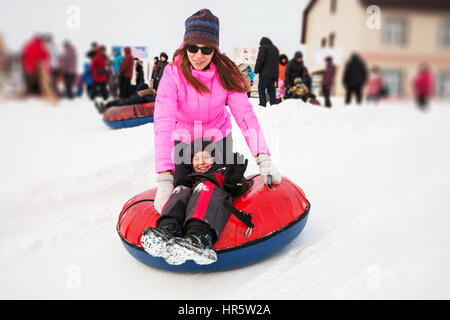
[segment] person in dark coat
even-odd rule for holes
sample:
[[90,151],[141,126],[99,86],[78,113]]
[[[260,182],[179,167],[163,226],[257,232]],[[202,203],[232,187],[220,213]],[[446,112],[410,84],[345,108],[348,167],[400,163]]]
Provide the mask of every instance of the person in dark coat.
[[225,202],[231,203],[233,199],[245,193],[250,188],[244,176],[248,162],[242,154],[234,153],[234,163],[226,166],[215,163],[213,150],[208,147],[211,143],[200,138],[192,143],[188,151],[192,157],[192,173],[176,181],[174,189],[169,199],[164,207],[158,220],[156,228],[148,228],[142,233],[141,242],[146,252],[153,256],[164,258],[167,263],[174,265],[182,264],[187,260],[193,260],[198,264],[209,264],[218,260],[212,245],[219,240],[222,231],[230,216],[230,210],[226,207]]
[[328,107],[332,107],[332,102],[331,104],[330,96],[334,81],[335,71],[335,66],[334,66],[332,57],[328,57],[325,59],[326,65],[325,70],[323,74],[322,81],[322,92],[325,99],[325,106]]
[[139,86],[139,84],[144,83],[145,81],[144,73],[143,62],[142,60],[138,60],[136,66],[136,71],[135,69],[136,77],[136,85]]
[[294,86],[294,80],[299,77],[307,87],[310,93],[311,89],[312,81],[307,68],[304,64],[302,52],[298,51],[294,55],[293,59],[289,62],[286,68],[285,75],[285,82],[287,89]]
[[131,91],[131,80],[133,72],[134,63],[134,59],[131,52],[131,48],[125,46],[124,51],[124,57],[120,68],[119,87],[119,97],[122,99],[129,98]]
[[93,42],[92,41],[91,46],[90,50],[87,53],[86,55],[89,60],[92,60],[95,56],[96,55],[98,50],[98,46],[97,42]]
[[156,91],[148,86],[146,83],[142,83],[137,86],[137,93],[128,98],[124,99],[114,100],[107,103],[103,103],[99,102],[95,103],[95,105],[99,113],[103,113],[109,108],[115,106],[123,106],[141,104],[150,103],[155,102],[156,95]]
[[155,73],[155,77],[153,85],[153,87],[156,91],[157,90],[159,83],[163,75],[164,69],[167,65],[169,63],[168,60],[168,55],[164,52],[163,51],[160,55],[160,59],[156,64]]
[[343,83],[346,90],[346,99],[345,103],[350,105],[353,95],[356,95],[357,103],[361,105],[362,99],[362,91],[367,80],[368,76],[367,69],[365,64],[359,56],[358,54],[353,54],[350,59],[345,68],[343,78]]
[[271,105],[276,105],[277,103],[275,87],[275,84],[278,79],[279,73],[279,52],[278,48],[274,45],[270,39],[263,37],[260,41],[260,45],[254,71],[256,75],[259,74],[259,79],[258,90],[259,96],[260,106],[266,107],[266,89],[268,93]]
[[152,85],[155,81],[156,77],[156,72],[155,74],[156,68],[156,66],[159,60],[159,57],[156,57],[155,55],[154,60],[154,64],[152,70],[151,77],[152,83],[151,81]]

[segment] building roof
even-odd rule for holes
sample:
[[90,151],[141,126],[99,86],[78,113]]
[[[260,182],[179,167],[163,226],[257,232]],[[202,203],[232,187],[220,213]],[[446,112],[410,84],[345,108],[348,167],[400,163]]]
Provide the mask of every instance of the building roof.
[[377,5],[381,7],[398,8],[418,9],[437,10],[450,10],[450,0],[359,0],[364,6]]
[[[441,10],[450,11],[450,0],[359,0],[359,1],[363,7],[367,7],[371,5],[377,5],[383,8],[397,8],[413,10],[417,9],[436,10]],[[306,36],[308,21],[308,17],[309,13],[314,6],[318,0],[311,0],[305,9],[303,15],[302,28],[301,43],[305,44],[306,40]]]

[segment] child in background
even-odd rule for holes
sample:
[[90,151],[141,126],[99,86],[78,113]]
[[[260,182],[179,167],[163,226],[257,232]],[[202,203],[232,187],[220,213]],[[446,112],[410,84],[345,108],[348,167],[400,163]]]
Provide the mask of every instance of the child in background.
[[277,88],[276,97],[279,104],[282,101],[286,94],[285,75],[286,68],[289,61],[287,56],[285,54],[281,54],[283,55],[280,55],[279,70],[279,76],[277,84]]
[[[246,65],[248,66],[241,72],[247,77],[247,79],[251,87],[253,87],[255,74],[250,65]],[[247,94],[250,99],[251,92],[248,92]],[[238,66],[241,67],[242,65]]]
[[371,70],[371,74],[370,74],[367,86],[367,102],[373,102],[376,104],[378,103],[382,95],[383,84],[384,82],[382,75],[380,73],[380,69],[376,66],[374,66]]

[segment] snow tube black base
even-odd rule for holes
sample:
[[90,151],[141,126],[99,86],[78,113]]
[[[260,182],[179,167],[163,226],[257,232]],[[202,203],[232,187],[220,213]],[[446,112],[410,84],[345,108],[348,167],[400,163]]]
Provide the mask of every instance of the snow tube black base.
[[301,233],[305,226],[308,218],[307,212],[291,225],[280,231],[267,237],[266,239],[258,239],[255,243],[251,243],[247,246],[238,250],[232,250],[227,252],[219,253],[217,262],[210,265],[198,265],[194,262],[190,260],[181,265],[173,265],[167,264],[163,258],[157,258],[150,255],[144,251],[131,246],[124,241],[123,244],[127,251],[136,259],[141,262],[154,268],[173,272],[190,273],[209,272],[222,271],[239,268],[253,264],[270,257],[270,256],[279,251],[286,246],[292,241]]

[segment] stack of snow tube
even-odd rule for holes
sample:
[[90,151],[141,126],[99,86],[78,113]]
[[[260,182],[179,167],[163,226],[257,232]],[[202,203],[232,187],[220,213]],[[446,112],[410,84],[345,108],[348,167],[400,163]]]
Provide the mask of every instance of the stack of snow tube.
[[202,272],[221,271],[241,267],[255,263],[267,257],[280,250],[293,240],[305,227],[310,207],[309,203],[301,189],[287,178],[283,177],[282,183],[271,187],[265,186],[262,176],[258,175],[248,178],[252,185],[248,192],[234,200],[233,204],[237,209],[251,214],[254,227],[251,231],[236,216],[231,215],[223,231],[219,240],[214,246],[218,258],[215,263],[208,265],[198,265],[190,260],[181,265],[170,265],[162,258],[152,256],[145,252],[140,242],[141,234],[146,228],[155,226],[159,215],[154,208],[153,203],[156,192],[156,188],[147,191],[137,195],[126,202],[120,214],[117,226],[117,231],[127,251],[139,261],[154,268],[176,272]]
[[113,129],[127,128],[142,125],[153,121],[154,103],[148,103],[144,104],[133,105],[112,107],[106,110],[103,115],[103,119],[104,123]]

